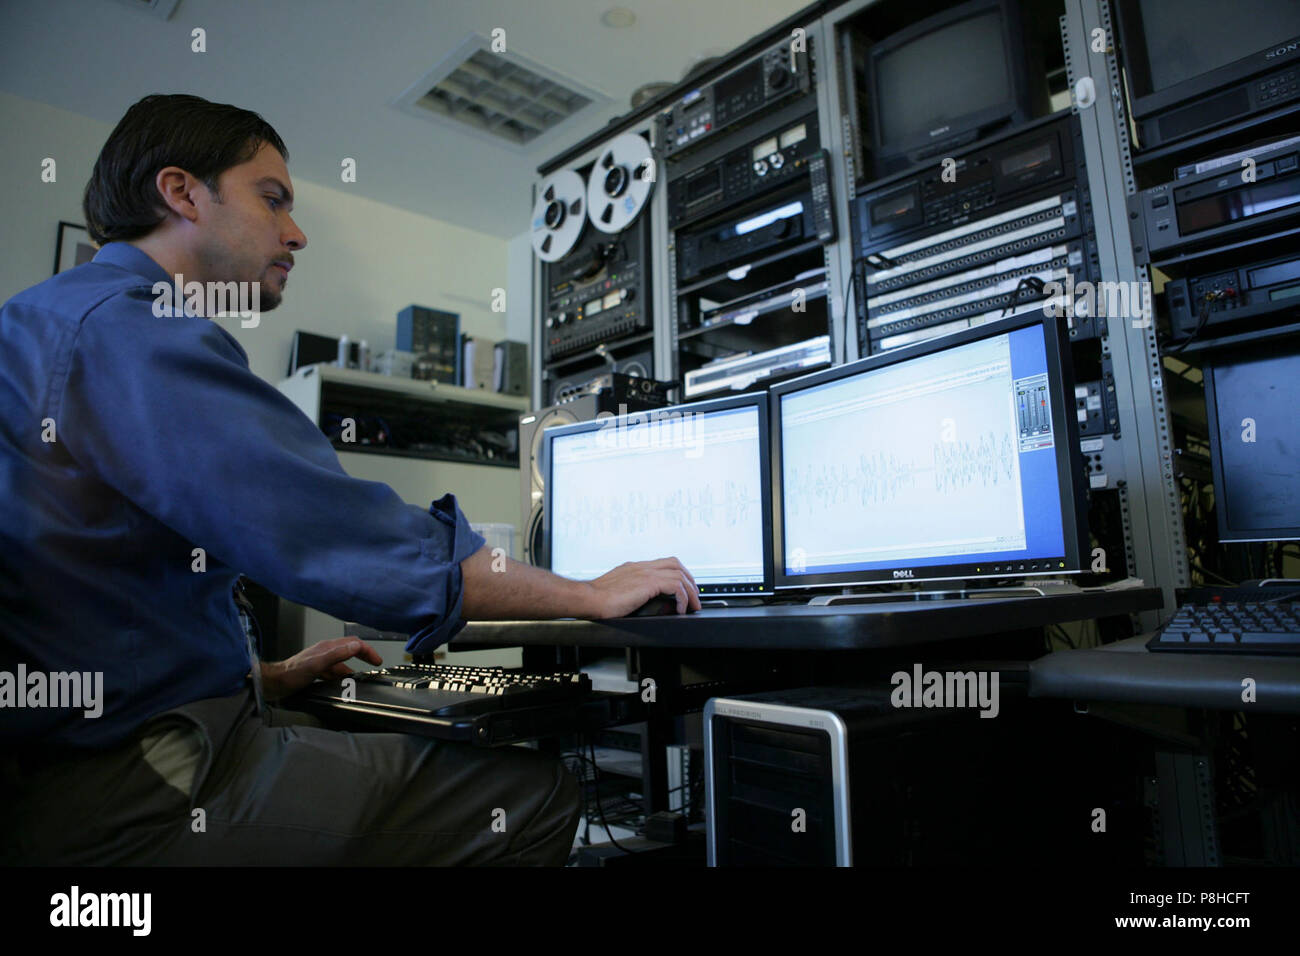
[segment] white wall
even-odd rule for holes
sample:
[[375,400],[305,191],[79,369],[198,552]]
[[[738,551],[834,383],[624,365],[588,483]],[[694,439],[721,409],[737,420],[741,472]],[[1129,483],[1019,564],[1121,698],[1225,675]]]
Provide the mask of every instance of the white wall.
[[[62,220],[82,224],[81,198],[95,160],[112,127],[75,114],[0,92],[0,209],[4,209],[0,250],[0,302],[52,275],[58,222]],[[42,161],[47,157],[55,159],[56,182],[45,183],[41,181]]]
[[[508,244],[508,307],[506,317],[506,337],[531,345],[530,339],[532,322],[532,269],[534,258],[530,232],[525,231],[512,238]],[[530,353],[530,363],[534,359]]]
[[308,246],[297,254],[281,307],[262,317],[259,327],[244,330],[237,318],[218,320],[245,346],[254,372],[275,382],[286,373],[294,329],[367,340],[372,356],[395,346],[396,313],[413,303],[460,313],[462,331],[496,340],[506,338],[505,314],[491,311],[493,288],[507,288],[507,241],[348,194],[345,188],[324,188],[313,183],[295,182],[295,220],[308,237]]
[[[413,303],[461,313],[463,331],[497,340],[507,337],[506,314],[491,312],[492,289],[510,287],[507,241],[350,194],[345,184],[320,185],[295,179],[295,219],[308,237],[308,246],[298,254],[282,306],[263,316],[258,328],[242,329],[237,319],[218,320],[236,336],[249,354],[252,371],[273,382],[284,378],[294,329],[367,339],[373,355],[394,345],[396,312]],[[112,126],[30,100],[0,93],[0,130],[4,130],[0,160],[0,207],[5,210],[0,262],[0,302],[52,274],[58,220],[84,223],[80,199],[98,153]],[[511,337],[527,341],[527,297],[509,296],[513,320]],[[41,182],[41,163],[46,156],[57,160],[55,183]]]

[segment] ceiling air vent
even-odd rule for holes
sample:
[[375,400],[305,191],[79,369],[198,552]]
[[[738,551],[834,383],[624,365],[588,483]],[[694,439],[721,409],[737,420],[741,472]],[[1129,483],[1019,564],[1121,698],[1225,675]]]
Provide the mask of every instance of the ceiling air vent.
[[606,96],[539,65],[514,52],[493,52],[488,38],[472,33],[457,49],[398,98],[397,105],[406,112],[434,120],[454,123],[463,129],[521,148],[561,125],[596,102],[609,102]]
[[163,20],[169,19],[177,6],[179,0],[116,0],[119,4],[156,17]]

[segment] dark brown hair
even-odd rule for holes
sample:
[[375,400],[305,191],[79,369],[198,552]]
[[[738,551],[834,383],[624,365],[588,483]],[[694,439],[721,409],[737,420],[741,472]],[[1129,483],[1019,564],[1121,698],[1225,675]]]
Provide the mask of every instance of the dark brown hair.
[[82,201],[89,235],[98,243],[139,238],[149,233],[165,219],[166,209],[155,185],[156,173],[168,166],[179,166],[204,183],[218,198],[217,180],[225,170],[251,160],[263,143],[270,144],[288,161],[288,150],[275,130],[256,112],[186,94],[148,95],[130,107],[107,140],[97,160]]

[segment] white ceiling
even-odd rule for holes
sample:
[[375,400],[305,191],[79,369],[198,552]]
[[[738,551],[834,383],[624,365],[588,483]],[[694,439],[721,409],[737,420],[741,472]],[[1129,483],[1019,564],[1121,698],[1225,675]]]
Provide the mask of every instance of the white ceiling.
[[[256,110],[275,127],[289,147],[291,175],[506,238],[528,229],[530,188],[538,165],[630,109],[630,93],[646,82],[677,79],[702,56],[722,54],[807,5],[807,0],[249,0],[182,0],[167,22],[109,0],[0,0],[0,90],[114,124],[137,98],[156,91],[190,93]],[[486,36],[503,27],[508,48],[611,98],[521,151],[412,116],[390,104],[473,32]],[[637,14],[633,27],[612,30],[601,23],[602,12],[623,5]],[[357,182],[343,186],[339,166],[344,156],[357,159]],[[191,30],[205,29],[207,52],[191,52]]]

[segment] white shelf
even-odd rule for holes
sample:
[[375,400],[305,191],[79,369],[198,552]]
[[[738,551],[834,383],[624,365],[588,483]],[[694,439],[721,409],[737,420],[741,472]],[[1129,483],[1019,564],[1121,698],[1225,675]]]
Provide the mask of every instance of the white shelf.
[[525,396],[508,395],[483,389],[470,389],[443,383],[402,378],[371,372],[340,368],[326,364],[316,364],[299,369],[279,386],[282,391],[291,391],[284,387],[290,383],[303,383],[315,378],[323,384],[337,384],[415,397],[438,403],[474,405],[506,409],[523,413],[529,410],[529,402]]

